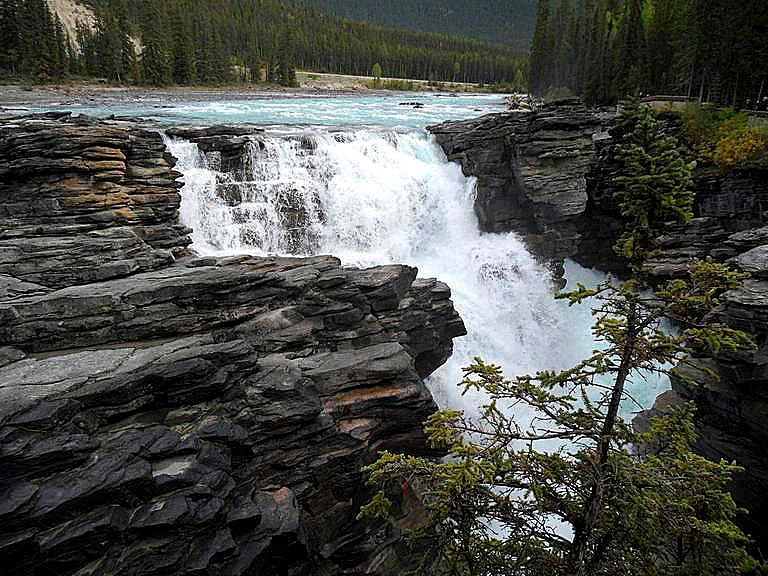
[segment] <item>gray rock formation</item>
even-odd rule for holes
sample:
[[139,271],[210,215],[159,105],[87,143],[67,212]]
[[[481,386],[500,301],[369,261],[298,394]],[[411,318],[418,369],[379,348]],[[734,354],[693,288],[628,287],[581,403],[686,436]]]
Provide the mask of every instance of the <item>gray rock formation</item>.
[[[536,113],[495,114],[463,122],[450,122],[429,128],[450,159],[461,162],[465,173],[478,178],[476,210],[483,228],[489,231],[518,231],[528,242],[532,250],[543,259],[572,258],[584,265],[612,272],[626,272],[625,265],[611,250],[623,227],[615,198],[615,178],[621,169],[616,153],[624,134],[614,114],[603,110],[590,111],[571,103],[549,106]],[[747,469],[735,481],[734,494],[739,504],[751,510],[744,524],[764,549],[768,548],[768,504],[764,496],[768,487],[768,329],[768,169],[756,167],[727,171],[704,165],[698,167],[694,175],[695,217],[687,226],[667,225],[658,238],[658,249],[647,264],[651,280],[658,283],[685,275],[692,259],[712,257],[753,274],[740,289],[727,294],[711,319],[746,331],[758,347],[754,350],[700,361],[721,374],[720,381],[714,381],[703,372],[694,371],[701,386],[692,391],[676,382],[675,389],[680,398],[694,400],[698,407],[699,451],[710,458],[734,460]],[[666,129],[673,134],[680,128],[679,116],[662,114]]]
[[475,209],[482,230],[492,232],[516,231],[524,236],[530,248],[541,257],[557,259],[571,255],[580,238],[581,219],[587,208],[587,176],[596,155],[596,140],[600,138],[604,127],[613,117],[609,114],[595,114],[577,106],[545,108],[538,113],[512,113],[492,114],[468,121],[451,122],[429,127],[450,160],[460,162],[465,175],[478,177]]
[[173,170],[174,161],[156,134],[136,128],[129,130],[104,125],[96,132],[88,119],[57,122],[44,116],[0,125],[0,272],[27,281],[53,287],[103,280],[159,267],[172,262],[176,256],[183,255],[190,242],[187,229],[178,222],[180,174]]
[[[178,176],[158,134],[131,127],[117,127],[81,119],[46,117],[5,122],[0,127],[0,470],[0,561],[17,575],[326,574],[392,574],[407,566],[408,553],[393,547],[401,526],[357,522],[354,518],[365,495],[359,470],[382,449],[426,453],[421,424],[436,407],[422,380],[449,356],[453,337],[465,333],[445,284],[416,278],[416,270],[403,265],[362,270],[345,268],[334,258],[196,258],[188,252],[188,231],[178,224]],[[402,525],[419,511],[405,498],[400,509]]]
[[[460,162],[465,175],[477,177],[477,197],[475,208],[482,229],[491,232],[515,231],[523,236],[534,253],[546,260],[570,257],[586,266],[614,272],[626,272],[625,263],[613,253],[612,247],[622,230],[623,224],[614,195],[616,189],[615,178],[621,169],[615,153],[623,138],[623,127],[618,124],[615,111],[586,109],[572,101],[543,107],[540,111],[492,114],[466,121],[448,122],[429,128],[449,159]],[[650,273],[661,281],[684,274],[691,258],[710,256],[725,260],[764,243],[766,238],[752,232],[766,223],[764,208],[768,186],[768,169],[753,168],[723,172],[711,166],[702,166],[695,172],[694,187],[696,198],[693,221],[687,226],[669,226],[659,239],[660,254],[649,262]],[[680,127],[679,116],[661,115],[669,132],[674,134]]]
[[180,138],[195,143],[201,151],[205,154],[213,168],[240,178],[247,164],[250,145],[260,146],[261,142],[257,136],[263,129],[253,125],[225,126],[218,125],[207,127],[173,127],[165,129],[165,133],[172,138]]

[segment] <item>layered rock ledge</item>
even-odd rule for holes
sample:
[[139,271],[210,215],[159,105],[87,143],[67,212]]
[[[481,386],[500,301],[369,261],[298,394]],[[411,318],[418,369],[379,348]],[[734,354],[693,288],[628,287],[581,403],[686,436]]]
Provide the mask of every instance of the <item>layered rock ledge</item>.
[[[427,450],[420,426],[436,406],[422,380],[450,356],[453,339],[465,330],[451,302],[449,287],[436,280],[416,279],[417,270],[403,265],[364,270],[345,268],[334,258],[196,258],[189,250],[189,231],[178,223],[179,175],[158,134],[135,127],[117,126],[66,116],[49,115],[0,123],[0,471],[0,561],[18,574],[138,575],[201,574],[397,574],[408,556],[391,546],[401,525],[362,524],[353,519],[365,495],[359,470],[384,448],[421,454]],[[407,498],[402,505],[401,524],[418,512]]]
[[[465,174],[477,178],[476,212],[482,229],[489,232],[519,232],[534,252],[544,260],[571,258],[586,266],[613,272],[626,272],[625,262],[614,254],[612,247],[622,231],[623,223],[614,194],[616,190],[615,178],[622,170],[616,153],[624,138],[624,128],[618,121],[615,109],[588,109],[573,100],[546,106],[536,112],[497,113],[470,120],[443,123],[429,128],[449,159],[460,163]],[[650,274],[660,281],[684,274],[691,258],[712,256],[720,260],[734,258],[766,242],[766,235],[759,230],[766,224],[765,204],[768,187],[768,168],[754,167],[724,171],[710,165],[700,165],[695,172],[693,188],[696,196],[693,221],[687,226],[668,226],[659,240],[660,250],[650,264]],[[680,116],[662,113],[661,118],[669,133],[676,134],[680,128]]]
[[[450,159],[460,162],[466,175],[477,177],[477,198],[475,206],[482,228],[490,232],[515,231],[524,237],[532,251],[545,261],[572,258],[581,264],[608,272],[626,272],[625,265],[611,250],[623,227],[615,196],[615,178],[621,170],[616,154],[625,134],[614,110],[589,110],[572,101],[546,106],[537,112],[493,114],[467,121],[449,122],[429,128]],[[755,350],[698,361],[722,375],[716,382],[699,371],[692,375],[701,385],[693,391],[675,382],[674,389],[679,396],[697,403],[698,450],[708,458],[734,460],[746,469],[735,480],[734,497],[751,512],[743,522],[765,551],[768,547],[768,501],[763,497],[768,489],[768,290],[768,168],[755,166],[727,171],[703,164],[695,170],[693,188],[695,193],[694,218],[687,226],[667,225],[658,239],[659,248],[648,264],[649,277],[659,283],[685,274],[693,258],[712,258],[753,274],[739,289],[725,295],[723,304],[710,318],[748,332],[757,346]],[[674,134],[680,130],[680,118],[674,114],[661,114],[666,130]],[[668,394],[659,401],[659,408],[671,401]]]

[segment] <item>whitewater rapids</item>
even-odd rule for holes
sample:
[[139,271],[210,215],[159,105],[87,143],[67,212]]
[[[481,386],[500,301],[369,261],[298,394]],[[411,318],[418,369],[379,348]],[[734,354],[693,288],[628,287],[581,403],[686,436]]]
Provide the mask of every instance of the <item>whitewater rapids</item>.
[[[450,163],[432,137],[422,130],[355,129],[338,132],[314,128],[286,133],[265,134],[252,144],[243,175],[222,174],[191,142],[173,140],[167,142],[184,176],[181,211],[182,222],[193,229],[193,248],[202,255],[239,254],[333,254],[345,264],[364,267],[398,262],[418,267],[421,277],[435,277],[451,286],[454,304],[464,321],[469,335],[455,340],[455,354],[427,380],[439,406],[475,411],[482,399],[460,395],[461,368],[477,357],[502,366],[508,376],[571,366],[589,354],[595,346],[590,331],[592,319],[588,306],[570,307],[554,299],[551,273],[534,259],[516,234],[481,234],[473,209],[475,181],[464,176],[458,164]],[[669,383],[663,379],[654,379],[635,386],[635,396],[646,408]],[[566,271],[569,281],[596,284],[603,276],[569,263]],[[640,409],[637,405],[624,405],[626,414]]]

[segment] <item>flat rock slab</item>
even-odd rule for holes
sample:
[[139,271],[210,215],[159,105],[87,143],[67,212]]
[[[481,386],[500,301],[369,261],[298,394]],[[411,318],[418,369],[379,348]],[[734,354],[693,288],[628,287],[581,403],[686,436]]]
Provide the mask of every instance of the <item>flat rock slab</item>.
[[[428,453],[421,425],[437,407],[422,380],[450,356],[453,338],[466,332],[445,284],[419,278],[413,267],[393,265],[364,270],[342,267],[336,258],[195,257],[189,250],[189,230],[178,222],[180,181],[159,134],[130,124],[108,124],[91,119],[52,114],[0,121],[0,470],[0,561],[19,576],[44,574],[125,575],[356,573],[398,573],[408,562],[386,551],[395,525],[356,522],[358,504],[367,497],[360,470],[383,449]],[[236,130],[215,128],[187,134],[234,161],[237,145],[253,137]],[[349,545],[364,552],[350,559],[344,552]]]

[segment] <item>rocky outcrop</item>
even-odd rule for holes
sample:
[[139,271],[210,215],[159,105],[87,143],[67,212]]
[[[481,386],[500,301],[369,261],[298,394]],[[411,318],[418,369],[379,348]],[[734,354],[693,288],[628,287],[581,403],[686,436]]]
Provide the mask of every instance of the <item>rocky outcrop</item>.
[[[444,283],[416,278],[416,270],[402,265],[364,270],[345,268],[334,258],[199,258],[189,253],[187,230],[178,224],[178,176],[158,134],[131,127],[118,127],[83,119],[41,117],[3,123],[0,134],[0,238],[3,242],[0,286],[0,560],[17,574],[139,575],[200,574],[392,574],[407,564],[408,554],[392,546],[401,525],[361,523],[354,519],[365,494],[359,469],[383,449],[425,453],[421,424],[436,407],[422,379],[448,358],[452,338],[465,332]],[[400,506],[403,525],[418,511],[406,497]]]
[[263,132],[262,128],[250,125],[228,126],[217,125],[205,127],[174,127],[166,128],[165,132],[169,137],[183,139],[195,143],[200,151],[204,153],[212,168],[239,178],[244,178],[252,145],[263,149],[263,142],[258,138],[258,134]]
[[492,114],[471,120],[446,123],[428,128],[450,159],[461,164],[465,175],[477,177],[477,193],[475,207],[481,229],[490,232],[515,231],[523,235],[533,252],[545,259],[561,259],[572,254],[581,237],[582,218],[588,206],[587,179],[597,152],[597,143],[613,117],[611,113],[593,113],[574,103],[546,108],[538,112],[523,112]]
[[[721,261],[728,260],[764,242],[764,238],[752,232],[766,224],[763,206],[768,198],[768,169],[749,168],[724,171],[712,165],[700,164],[694,172],[692,189],[695,194],[693,221],[684,226],[668,224],[657,239],[658,248],[648,261],[646,267],[651,278],[659,282],[686,275],[691,259],[711,257]],[[625,262],[613,253],[612,247],[622,230],[623,223],[614,195],[616,191],[616,178],[622,169],[617,157],[617,150],[623,141],[624,131],[620,125],[613,125],[598,143],[597,152],[587,176],[588,201],[580,227],[580,238],[573,251],[573,257],[584,265],[610,271],[625,272]],[[673,114],[661,114],[666,130],[675,136],[680,131],[680,117]]]
[[[429,128],[449,159],[460,162],[465,175],[477,177],[476,211],[482,229],[491,232],[515,231],[523,236],[534,253],[546,260],[570,257],[586,266],[613,272],[626,272],[625,264],[611,249],[623,229],[623,224],[614,195],[620,168],[616,151],[623,141],[624,129],[617,121],[615,110],[589,110],[571,100],[542,107],[539,111],[493,114],[466,121],[449,122]],[[704,164],[695,171],[693,188],[696,194],[693,222],[685,226],[668,226],[659,240],[660,253],[648,263],[650,274],[660,280],[684,274],[691,258],[712,255],[722,260],[731,258],[762,243],[762,237],[752,237],[752,231],[766,224],[765,207],[768,196],[768,169],[754,167],[726,172]],[[680,128],[679,116],[662,114],[666,129],[674,135]]]
[[0,273],[28,282],[54,287],[104,280],[153,269],[172,263],[176,257],[186,254],[190,241],[187,229],[178,222],[180,174],[173,170],[174,161],[156,133],[136,128],[128,129],[105,125],[95,128],[91,120],[51,114],[16,121],[10,120],[0,126]]
[[[624,226],[614,196],[621,167],[616,154],[625,134],[613,111],[589,111],[571,102],[547,106],[536,112],[496,114],[463,122],[451,122],[430,128],[450,159],[461,162],[465,174],[477,177],[477,211],[482,228],[489,231],[517,231],[543,260],[570,257],[584,265],[611,272],[626,272],[625,264],[611,249]],[[693,373],[700,386],[693,391],[675,382],[677,396],[696,401],[700,453],[712,458],[734,460],[746,469],[734,481],[734,494],[739,504],[751,510],[744,523],[763,549],[768,548],[768,507],[763,496],[768,488],[768,425],[768,321],[768,168],[755,167],[726,171],[702,164],[695,171],[693,188],[695,193],[694,218],[688,225],[666,225],[658,239],[658,248],[646,264],[651,280],[658,283],[685,275],[692,259],[711,257],[753,274],[739,289],[725,295],[723,304],[710,319],[746,331],[756,344],[755,350],[695,361]],[[661,114],[667,132],[676,133],[681,126],[678,115]],[[700,368],[705,365],[721,375],[720,380],[712,380]],[[666,396],[660,399],[660,406],[670,404]]]

